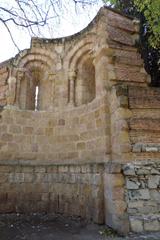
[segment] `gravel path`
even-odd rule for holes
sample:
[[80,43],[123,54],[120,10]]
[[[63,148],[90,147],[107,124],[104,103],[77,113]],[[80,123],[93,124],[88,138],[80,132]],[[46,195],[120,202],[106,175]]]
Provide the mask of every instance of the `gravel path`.
[[139,240],[145,239],[150,240],[160,240],[160,233],[156,233],[144,235],[131,235],[127,237],[121,237],[104,226],[99,226],[94,224],[90,224],[80,219],[66,218],[62,216],[58,215],[49,215],[35,214],[27,216],[25,215],[16,214],[5,215],[0,215],[0,240],[111,240],[109,239],[116,240],[120,240],[124,239],[128,240],[132,239]]

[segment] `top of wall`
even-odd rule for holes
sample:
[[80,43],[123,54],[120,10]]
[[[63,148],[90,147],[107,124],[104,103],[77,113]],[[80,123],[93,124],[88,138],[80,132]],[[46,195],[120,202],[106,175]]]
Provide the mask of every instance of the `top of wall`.
[[[74,39],[79,37],[87,32],[88,32],[98,23],[102,16],[106,15],[106,18],[109,12],[113,13],[116,17],[116,14],[118,17],[118,14],[120,18],[123,18],[132,22],[134,18],[119,11],[106,6],[102,6],[104,7],[101,7],[97,14],[93,19],[88,25],[88,26],[83,29],[80,31],[72,35],[66,37],[54,38],[51,39],[47,38],[41,38],[33,37],[31,41],[31,46],[37,42],[38,43],[64,43],[66,41],[70,41]],[[117,24],[118,26],[118,21]],[[136,30],[135,28],[134,30]]]
[[[101,7],[97,14],[94,18],[88,25],[87,27],[82,30],[81,31],[69,36],[65,37],[49,39],[50,38],[41,38],[33,37],[31,41],[31,47],[33,47],[37,44],[64,44],[64,42],[69,42],[75,39],[78,39],[82,37],[87,33],[91,31],[100,23],[104,24],[105,23],[108,25],[122,29],[129,31],[127,32],[138,33],[139,31],[139,27],[136,26],[139,25],[139,21],[134,20],[134,18],[130,16],[126,15],[119,11],[106,6],[102,6],[104,7]],[[103,22],[103,18],[107,18],[105,20],[107,21]]]
[[[138,21],[133,20],[133,18],[124,14],[119,11],[113,9],[106,6],[103,6],[98,12],[94,19],[88,24],[88,26],[79,32],[70,36],[59,38],[47,39],[49,38],[41,38],[33,37],[31,40],[31,48],[37,47],[39,45],[51,45],[49,44],[57,45],[62,44],[76,40],[78,40],[84,37],[87,33],[92,32],[96,32],[98,29],[98,25],[107,25],[107,30],[109,34],[108,35],[112,38],[111,34],[112,36],[113,29],[109,28],[112,27],[122,30],[126,31],[129,33],[134,34],[138,34],[139,30],[138,24],[139,25]],[[15,59],[13,58],[12,58],[0,63],[0,69],[5,67],[9,65]],[[22,54],[20,53],[26,50],[23,50],[15,56],[15,58],[20,55]],[[126,45],[125,41],[124,42]]]

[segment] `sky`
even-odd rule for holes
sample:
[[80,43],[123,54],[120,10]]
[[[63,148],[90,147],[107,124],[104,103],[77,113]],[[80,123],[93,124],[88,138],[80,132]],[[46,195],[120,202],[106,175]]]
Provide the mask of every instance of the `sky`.
[[[76,7],[71,0],[61,0],[62,4],[60,14],[58,18],[53,19],[50,23],[49,27],[44,27],[40,29],[40,33],[37,33],[37,37],[55,38],[60,37],[68,36],[80,31],[80,30],[84,29],[95,16],[102,5],[102,1],[100,0],[97,2],[99,3],[85,8],[82,6]],[[9,35],[7,30],[0,21],[0,62],[2,62],[13,57],[18,53],[18,49],[14,45]],[[20,50],[22,50],[30,47],[31,34],[26,30],[16,27],[13,23],[9,25],[9,29],[10,29],[13,37]],[[16,0],[1,0],[1,5],[9,7],[9,5],[14,6]],[[40,2],[41,0],[35,0]],[[1,11],[0,16],[1,18]],[[7,16],[2,16],[5,17]]]

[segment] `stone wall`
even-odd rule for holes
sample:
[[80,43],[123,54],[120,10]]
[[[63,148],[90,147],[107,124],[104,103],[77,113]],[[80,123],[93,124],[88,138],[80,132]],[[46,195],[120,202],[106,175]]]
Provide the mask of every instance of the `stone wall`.
[[[111,88],[110,108],[112,109],[111,114],[111,154],[112,160],[110,166],[105,170],[104,179],[105,179],[104,186],[105,200],[107,203],[105,210],[106,223],[112,227],[115,226],[125,232],[128,228],[135,232],[150,231],[159,231],[159,191],[160,182],[159,173],[160,145],[159,146],[160,135],[159,126],[160,106],[159,89],[143,86],[118,84]],[[120,224],[123,220],[124,225]],[[108,186],[107,182],[111,182]]]
[[8,88],[7,81],[9,75],[9,71],[7,67],[4,65],[6,64],[0,66],[0,106],[5,106],[7,102],[6,101],[6,93]]
[[[160,90],[149,87],[150,79],[144,69],[143,61],[135,46],[138,36],[139,26],[137,20],[124,16],[119,13],[103,7],[88,27],[81,32],[70,37],[58,39],[41,39],[33,38],[31,42],[31,48],[23,51],[10,61],[0,64],[0,182],[0,212],[24,211],[50,211],[80,216],[100,223],[104,223],[124,234],[132,231],[151,230],[159,230],[158,223],[159,174],[154,172],[154,167],[159,168],[160,150],[160,123],[159,119],[160,113]],[[128,165],[135,170],[133,175],[128,174]]]
[[112,228],[117,230],[118,232],[122,234],[126,234],[130,230],[129,219],[128,220],[127,206],[125,196],[125,183],[124,176],[122,172],[122,165],[118,163],[110,162],[109,162],[105,164],[104,175],[104,195],[105,209],[104,207],[105,215],[105,223]]
[[22,162],[34,162],[45,163],[49,162],[60,163],[74,163],[76,164],[82,162],[104,162],[108,160],[110,152],[109,112],[107,111],[106,98],[104,97],[95,100],[86,106],[85,105],[77,108],[66,108],[66,111],[56,112],[28,111],[24,111],[12,109],[3,110],[0,115],[0,160],[6,160]]
[[142,88],[134,87],[129,88],[129,106],[132,112],[132,117],[128,123],[130,131],[130,139],[132,147],[133,156],[133,160],[146,160],[147,158],[155,161],[159,159],[160,155],[159,153],[160,125],[159,117],[160,115],[160,100],[159,96],[160,92],[160,89],[152,88],[148,87]]
[[160,163],[151,161],[145,162],[140,162],[132,163],[127,165],[123,167],[126,183],[126,191],[127,211],[128,211],[131,228],[131,230],[135,232],[150,231],[160,231]]
[[155,88],[145,87],[141,87],[131,86],[128,90],[129,107],[131,111],[131,116],[128,120],[129,131],[129,135],[132,155],[131,156],[131,163],[124,167],[124,173],[126,181],[126,196],[127,206],[131,229],[136,232],[147,231],[159,231],[160,229],[159,199],[160,188],[159,190],[160,184],[159,171],[160,163],[159,165],[160,153],[159,145],[160,135],[159,129],[160,103],[160,97],[159,99],[160,90]]
[[9,164],[11,165],[4,164],[0,164],[0,213],[10,213],[15,212],[19,213],[48,212],[60,213],[69,216],[79,216],[86,219],[94,221],[96,223],[103,223],[104,219],[104,215],[103,208],[104,204],[103,199],[103,165],[99,164],[83,165],[45,165]]

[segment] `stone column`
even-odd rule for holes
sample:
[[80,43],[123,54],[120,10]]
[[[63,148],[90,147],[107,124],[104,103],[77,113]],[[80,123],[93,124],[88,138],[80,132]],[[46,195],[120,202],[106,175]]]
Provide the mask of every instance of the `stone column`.
[[50,98],[51,102],[50,100],[49,110],[53,111],[52,110],[54,109],[55,97],[56,97],[55,90],[55,82],[56,74],[51,72],[49,74],[49,82],[50,90],[50,94],[51,100]]
[[76,75],[76,71],[70,71],[69,74],[69,104],[70,106],[74,106],[75,104],[75,85]]
[[17,79],[14,77],[12,77],[10,76],[7,81],[8,82],[8,86],[7,97],[6,95],[7,99],[7,108],[10,108],[14,106],[16,97],[16,85]]
[[21,82],[25,75],[25,73],[24,69],[19,69],[17,72],[17,79],[16,94],[16,102],[15,100],[16,107],[20,107],[20,92]]

